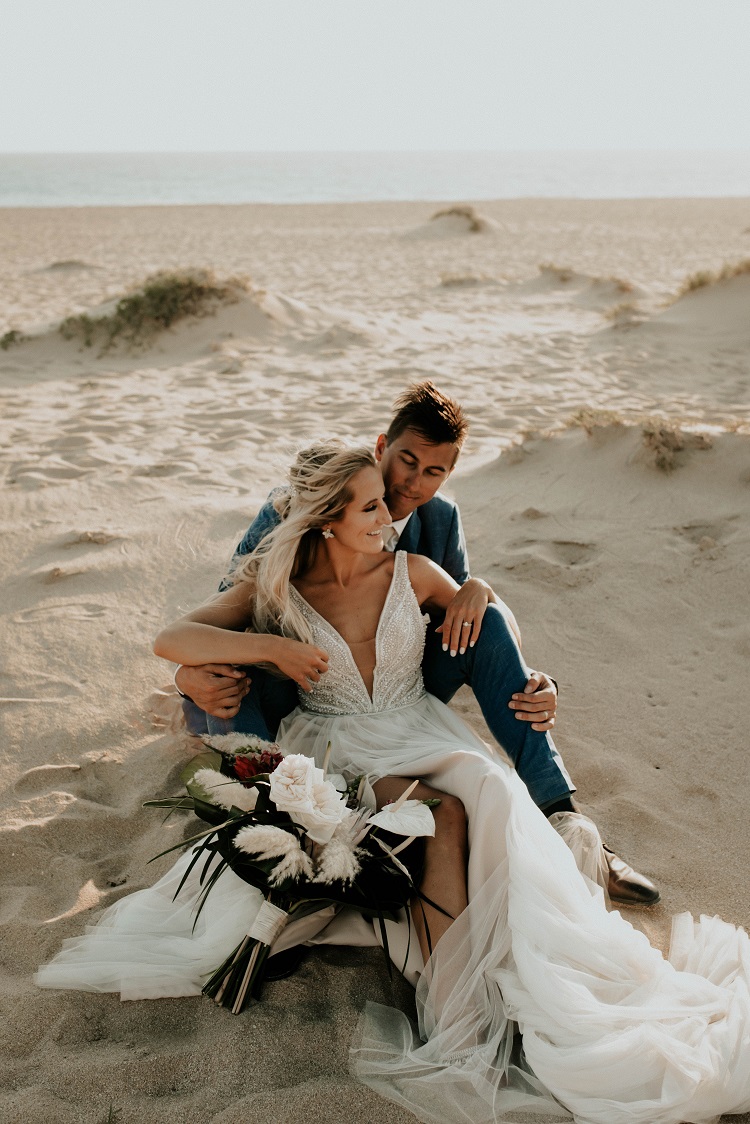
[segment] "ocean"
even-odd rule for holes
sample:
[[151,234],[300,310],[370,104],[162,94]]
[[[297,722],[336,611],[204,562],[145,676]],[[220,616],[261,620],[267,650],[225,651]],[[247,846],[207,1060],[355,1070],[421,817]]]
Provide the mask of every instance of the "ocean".
[[750,196],[750,151],[554,152],[410,152],[280,153],[0,154],[0,207],[35,207],[268,203],[322,203],[399,200],[454,201],[529,197],[592,198],[705,197]]

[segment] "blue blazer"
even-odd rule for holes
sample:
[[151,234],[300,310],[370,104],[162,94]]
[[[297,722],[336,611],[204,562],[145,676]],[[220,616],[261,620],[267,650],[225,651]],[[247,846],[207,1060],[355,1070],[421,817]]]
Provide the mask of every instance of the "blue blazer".
[[[461,585],[470,577],[465,538],[457,504],[438,494],[413,512],[397,544],[397,549],[426,556],[439,565]],[[232,561],[232,570],[241,557],[252,552],[262,539],[280,523],[280,518],[273,505],[274,498],[284,493],[284,489],[274,489],[238,545]],[[220,588],[226,588],[226,580]]]

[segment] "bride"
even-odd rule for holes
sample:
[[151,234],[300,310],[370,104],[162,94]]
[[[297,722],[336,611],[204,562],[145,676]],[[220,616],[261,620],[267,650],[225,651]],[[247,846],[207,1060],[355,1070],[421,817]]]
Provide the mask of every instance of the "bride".
[[[367,773],[380,805],[398,796],[415,776],[422,781],[414,796],[443,795],[436,813],[436,836],[427,845],[422,890],[446,912],[426,908],[432,956],[420,909],[413,914],[422,953],[417,988],[418,1032],[400,1011],[368,1004],[352,1063],[359,1078],[426,1121],[489,1123],[532,1111],[549,1119],[616,1124],[696,1124],[750,1109],[750,943],[746,933],[715,918],[677,917],[668,961],[617,913],[608,913],[599,886],[579,870],[571,850],[535,805],[515,772],[447,707],[424,692],[420,668],[427,610],[446,608],[458,587],[443,571],[422,556],[384,552],[381,531],[390,521],[379,471],[369,451],[329,442],[302,451],[291,471],[289,492],[279,501],[282,522],[233,575],[234,586],[158,635],[155,652],[180,663],[271,664],[298,683],[300,706],[283,723],[278,739],[284,753],[305,753],[321,764],[330,741],[332,771]],[[186,866],[185,857],[156,886],[119,901],[86,936],[72,941],[37,977],[42,986],[121,991],[123,998],[199,993],[201,981],[232,949],[258,909],[257,892],[226,871],[192,934],[190,880],[175,904],[170,900]],[[576,843],[596,829],[582,817],[565,813],[562,828]]]

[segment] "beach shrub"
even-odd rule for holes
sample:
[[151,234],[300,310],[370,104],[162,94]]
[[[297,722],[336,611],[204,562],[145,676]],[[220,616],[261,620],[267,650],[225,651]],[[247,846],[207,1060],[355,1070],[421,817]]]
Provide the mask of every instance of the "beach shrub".
[[0,339],[0,349],[7,351],[10,347],[21,343],[25,337],[23,335],[18,329],[11,329],[4,334]]
[[147,279],[143,285],[120,299],[111,313],[94,316],[85,313],[69,317],[62,321],[59,330],[66,340],[78,340],[87,348],[99,343],[103,355],[119,342],[130,348],[140,348],[149,345],[157,335],[179,321],[188,318],[196,319],[211,314],[221,303],[235,303],[243,291],[248,291],[249,284],[245,279],[233,278],[220,282],[211,270],[195,270],[158,273]]
[[726,263],[718,270],[713,271],[705,270],[698,271],[687,277],[683,282],[677,294],[676,299],[704,287],[708,286],[746,274],[750,274],[750,258],[734,263]]

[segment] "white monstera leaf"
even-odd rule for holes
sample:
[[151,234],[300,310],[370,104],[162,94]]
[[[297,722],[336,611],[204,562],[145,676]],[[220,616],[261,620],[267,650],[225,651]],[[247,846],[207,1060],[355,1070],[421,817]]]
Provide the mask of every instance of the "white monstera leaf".
[[393,833],[411,837],[426,836],[435,836],[435,821],[431,809],[419,800],[407,800],[402,803],[397,802],[391,805],[387,805],[379,812],[370,816],[369,825],[374,825]]

